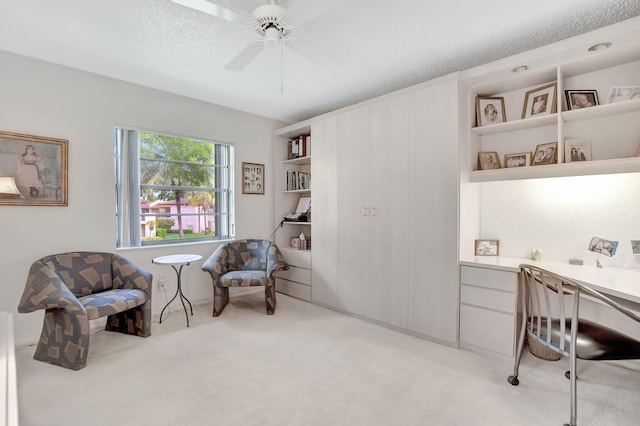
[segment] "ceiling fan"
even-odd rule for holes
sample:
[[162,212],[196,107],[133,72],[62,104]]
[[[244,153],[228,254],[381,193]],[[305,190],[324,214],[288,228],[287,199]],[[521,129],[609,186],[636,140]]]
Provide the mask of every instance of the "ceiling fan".
[[298,54],[318,65],[325,65],[338,62],[336,57],[292,35],[292,30],[320,15],[339,3],[339,0],[297,0],[292,6],[287,9],[277,4],[275,0],[270,0],[270,3],[259,6],[253,11],[252,16],[243,15],[206,0],[170,0],[174,3],[206,13],[228,21],[244,25],[253,28],[259,36],[257,40],[246,47],[223,68],[230,71],[242,71],[259,55],[266,46],[273,45],[280,45],[281,49],[285,45]]

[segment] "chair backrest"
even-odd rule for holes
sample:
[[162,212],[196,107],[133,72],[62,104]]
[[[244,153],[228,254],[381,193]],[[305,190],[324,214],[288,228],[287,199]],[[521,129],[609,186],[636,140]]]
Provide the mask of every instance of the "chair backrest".
[[248,270],[259,270],[266,271],[270,253],[270,249],[272,244],[269,240],[248,239],[235,241],[228,243],[225,248],[227,252],[227,271]]
[[69,252],[43,257],[38,261],[45,264],[58,275],[69,289],[76,297],[80,297],[99,292],[112,289],[113,285],[112,260],[112,254],[108,253],[90,252]]

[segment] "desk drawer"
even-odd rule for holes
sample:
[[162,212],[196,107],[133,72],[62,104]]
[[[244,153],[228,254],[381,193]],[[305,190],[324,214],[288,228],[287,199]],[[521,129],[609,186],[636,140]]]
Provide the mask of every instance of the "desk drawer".
[[290,266],[288,271],[282,271],[278,272],[276,276],[279,278],[301,283],[307,285],[311,285],[311,270],[294,266]]
[[460,308],[460,341],[461,345],[471,345],[475,347],[494,352],[511,357],[514,355],[515,345],[515,322],[513,314],[506,314],[474,307],[463,305]]
[[503,291],[499,291],[483,288],[464,285],[461,286],[461,303],[495,310],[507,313],[513,315],[516,305],[516,294]]
[[500,271],[491,269],[477,267],[463,266],[461,268],[461,283],[476,286],[515,293],[516,294],[518,274],[515,272]]

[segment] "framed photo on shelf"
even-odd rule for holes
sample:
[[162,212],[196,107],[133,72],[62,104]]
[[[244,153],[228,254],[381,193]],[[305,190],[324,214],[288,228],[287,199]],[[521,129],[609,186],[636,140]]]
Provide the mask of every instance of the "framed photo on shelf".
[[300,238],[298,237],[291,237],[290,240],[290,247],[292,248],[299,249],[300,242]]
[[556,82],[551,83],[526,92],[522,115],[522,119],[536,116],[556,113],[556,94],[557,86]]
[[611,257],[615,255],[618,245],[618,241],[607,240],[597,237],[592,237],[589,244],[589,249],[590,251],[605,255]]
[[475,256],[499,256],[499,240],[486,240],[480,239],[475,241]]
[[503,97],[486,97],[476,96],[476,111],[477,127],[506,122],[505,106]]
[[242,192],[244,194],[264,194],[264,183],[265,181],[264,176],[265,168],[264,164],[242,162],[242,179],[243,183]]
[[0,205],[64,206],[68,206],[68,140],[4,132],[0,132]]
[[479,170],[488,170],[497,169],[501,168],[501,167],[497,152],[478,152],[478,166]]
[[565,95],[568,109],[570,110],[586,108],[589,107],[599,105],[599,102],[596,90],[565,90]]
[[591,161],[591,143],[590,139],[584,138],[580,139],[565,139],[565,163],[573,162],[586,161]]
[[616,86],[611,88],[609,92],[607,102],[612,103],[630,100],[635,99],[640,99],[640,86]]
[[533,166],[542,165],[555,164],[557,161],[557,150],[558,142],[553,142],[551,143],[541,144],[536,146],[532,163]]
[[519,167],[525,167],[531,165],[532,152],[522,152],[520,153],[513,153],[504,155],[504,164],[506,168]]

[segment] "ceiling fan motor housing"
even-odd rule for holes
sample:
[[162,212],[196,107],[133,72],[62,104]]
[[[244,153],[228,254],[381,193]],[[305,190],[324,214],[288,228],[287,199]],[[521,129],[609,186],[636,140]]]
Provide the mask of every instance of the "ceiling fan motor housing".
[[277,42],[282,39],[286,39],[293,28],[292,26],[286,24],[283,19],[286,9],[276,4],[266,4],[256,8],[253,13],[253,17],[255,20],[255,28],[258,34],[264,38],[265,43],[273,42]]

